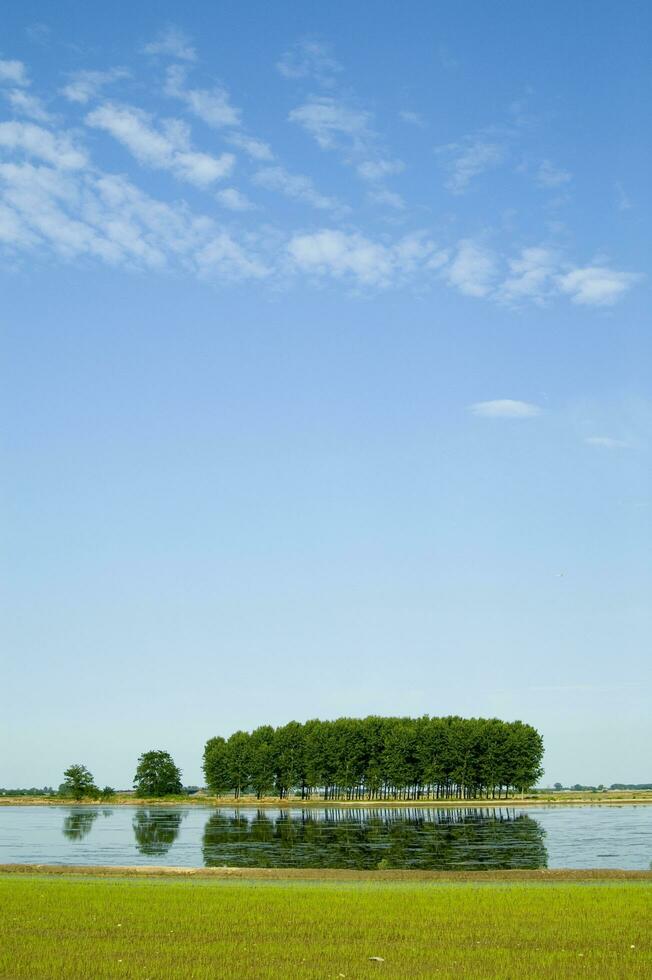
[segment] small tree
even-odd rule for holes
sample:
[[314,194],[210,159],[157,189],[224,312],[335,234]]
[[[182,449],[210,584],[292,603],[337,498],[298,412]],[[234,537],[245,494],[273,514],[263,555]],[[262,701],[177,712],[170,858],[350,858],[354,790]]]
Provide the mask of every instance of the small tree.
[[169,795],[178,795],[182,793],[181,771],[175,764],[170,754],[162,750],[152,750],[142,754],[139,758],[133,784],[139,796],[148,797],[157,797]]
[[86,796],[94,797],[100,794],[95,784],[93,776],[85,766],[80,764],[72,764],[64,772],[64,781],[61,785],[60,790],[64,795],[68,795],[76,800],[80,800]]

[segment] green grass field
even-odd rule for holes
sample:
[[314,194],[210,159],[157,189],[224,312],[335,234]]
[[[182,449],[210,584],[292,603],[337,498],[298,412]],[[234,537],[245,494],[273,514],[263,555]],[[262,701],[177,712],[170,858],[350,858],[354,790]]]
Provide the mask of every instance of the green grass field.
[[0,878],[0,976],[4,978],[202,978],[225,977],[475,977],[479,978],[652,977],[652,886],[645,882],[563,883],[515,883],[281,882],[122,878],[73,878],[8,875]]

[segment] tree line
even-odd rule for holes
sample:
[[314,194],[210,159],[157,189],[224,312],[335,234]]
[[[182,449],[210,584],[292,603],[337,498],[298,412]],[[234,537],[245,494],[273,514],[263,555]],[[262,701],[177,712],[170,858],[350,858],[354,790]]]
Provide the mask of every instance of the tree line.
[[506,722],[496,719],[427,716],[416,718],[371,716],[363,719],[343,718],[332,721],[311,720],[304,723],[293,721],[276,728],[265,724],[251,732],[237,731],[227,739],[217,736],[206,741],[203,768],[208,789],[216,795],[253,793],[259,798],[275,793],[281,799],[297,793],[303,799],[395,800],[503,798],[511,791],[525,791],[534,785],[542,774],[543,740],[535,728],[520,721]]

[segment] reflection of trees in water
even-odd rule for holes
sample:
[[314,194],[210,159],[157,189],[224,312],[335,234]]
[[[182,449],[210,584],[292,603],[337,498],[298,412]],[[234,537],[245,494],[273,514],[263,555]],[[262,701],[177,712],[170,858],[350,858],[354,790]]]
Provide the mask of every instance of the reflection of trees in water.
[[63,835],[72,841],[79,841],[86,837],[90,832],[94,822],[99,815],[100,810],[83,808],[85,809],[71,809],[69,815],[65,817],[62,830]]
[[209,866],[229,865],[252,867],[343,867],[363,869],[390,868],[433,869],[538,868],[547,866],[547,853],[544,842],[545,831],[535,819],[509,809],[468,810],[462,808],[450,810],[415,810],[365,810],[359,809],[287,812],[274,816],[259,810],[253,818],[241,812],[231,813],[217,811],[208,819],[203,836],[203,862]]
[[152,808],[137,809],[133,819],[133,826],[137,849],[141,854],[151,856],[162,856],[166,854],[178,836],[184,813],[176,811],[169,811]]

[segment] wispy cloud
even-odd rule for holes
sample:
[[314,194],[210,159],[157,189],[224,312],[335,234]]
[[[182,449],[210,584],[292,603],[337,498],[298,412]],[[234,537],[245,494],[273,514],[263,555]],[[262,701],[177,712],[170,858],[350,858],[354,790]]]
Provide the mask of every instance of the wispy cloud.
[[403,110],[399,112],[399,118],[404,122],[408,124],[422,129],[426,127],[425,119],[418,113],[411,110]]
[[358,173],[363,179],[371,181],[377,181],[382,180],[387,177],[401,173],[405,168],[404,161],[398,160],[377,159],[364,161],[357,166]]
[[29,85],[29,80],[25,66],[20,60],[0,60],[0,84],[4,84],[9,83],[21,87]]
[[224,87],[216,86],[210,89],[202,89],[190,88],[186,86],[186,69],[178,64],[168,67],[166,78],[165,93],[184,102],[192,113],[210,126],[217,129],[228,127],[239,127],[241,123],[241,111],[230,103],[230,95]]
[[608,449],[627,449],[632,448],[632,444],[626,440],[618,439],[606,436],[594,436],[584,439],[585,443],[592,446]]
[[155,39],[144,46],[143,52],[150,55],[169,57],[189,62],[197,61],[196,51],[187,35],[177,27],[171,25],[159,33]]
[[538,185],[545,188],[554,189],[561,187],[569,183],[572,179],[572,173],[554,166],[549,160],[544,160],[540,165],[536,174],[536,181]]
[[0,123],[0,149],[16,152],[55,165],[58,169],[71,170],[83,168],[87,163],[87,156],[84,150],[77,146],[69,135],[64,133],[56,134],[36,124],[15,121]]
[[519,256],[508,261],[509,274],[498,289],[497,298],[510,303],[517,303],[527,299],[540,303],[549,295],[554,282],[553,278],[559,268],[559,258],[555,251],[542,246],[523,248]]
[[61,94],[69,101],[81,104],[86,104],[98,95],[105,86],[119,80],[130,77],[130,73],[126,68],[117,67],[105,71],[85,70],[76,71],[70,75],[70,80],[61,90]]
[[135,107],[110,103],[105,103],[87,115],[85,121],[88,126],[106,131],[129,150],[140,163],[153,168],[171,171],[178,179],[203,187],[228,175],[233,168],[234,158],[232,154],[224,153],[218,157],[191,149],[188,126],[180,120],[165,120],[160,129],[156,128],[150,115]]
[[537,417],[542,413],[542,409],[535,404],[523,401],[510,399],[498,399],[474,403],[469,406],[469,410],[473,415],[486,418],[515,419],[524,419]]
[[274,159],[274,154],[270,146],[264,141],[241,132],[233,132],[226,135],[227,142],[243,151],[247,156],[256,161],[270,161]]
[[315,187],[311,178],[304,175],[290,174],[283,168],[279,166],[266,168],[258,171],[253,178],[253,182],[259,186],[279,193],[289,198],[307,203],[312,207],[320,210],[337,211],[342,211],[346,208],[336,199],[320,193]]
[[40,98],[26,91],[22,88],[14,88],[6,91],[5,96],[11,107],[16,114],[25,116],[39,122],[48,122],[52,121],[52,116],[46,109]]
[[486,171],[495,167],[504,160],[506,152],[505,147],[502,143],[482,137],[471,137],[460,143],[449,144],[436,149],[437,153],[445,160],[445,166],[449,173],[445,185],[453,194],[461,194],[465,192],[473,179]]
[[252,210],[255,206],[245,195],[235,188],[226,188],[216,193],[216,198],[221,205],[229,210],[237,212]]
[[436,260],[438,251],[434,243],[423,236],[409,236],[391,245],[372,240],[356,232],[349,233],[332,229],[324,229],[315,233],[294,235],[289,242],[288,251],[295,268],[313,275],[347,279],[361,286],[385,287],[391,283],[411,275],[418,269],[424,268],[429,260]]
[[329,96],[314,97],[290,112],[289,119],[303,128],[311,135],[322,149],[342,148],[359,152],[365,148],[370,136],[370,115],[364,110],[352,107]]
[[559,288],[564,293],[570,296],[572,302],[579,305],[611,306],[625,293],[644,278],[641,274],[614,270],[604,266],[591,266],[574,268],[558,277]]
[[404,210],[406,206],[405,201],[401,195],[384,187],[380,187],[375,189],[369,190],[367,196],[369,201],[384,207],[388,207],[398,211]]
[[446,270],[446,278],[449,283],[464,294],[475,297],[485,297],[493,290],[497,273],[497,263],[493,254],[483,246],[469,239],[461,241],[458,245],[454,257]]
[[322,84],[329,85],[333,83],[334,76],[342,71],[342,67],[333,56],[328,46],[319,40],[303,39],[285,51],[277,63],[276,68],[284,78],[293,80],[298,79],[312,79]]
[[145,194],[125,178],[90,170],[59,170],[54,167],[24,164],[0,164],[0,243],[10,249],[53,253],[67,260],[90,256],[109,264],[130,269],[141,268],[160,270],[176,266],[199,278],[232,281],[264,278],[270,273],[267,264],[256,252],[252,242],[245,245],[219,227],[209,217],[194,214],[183,204],[168,205]]

